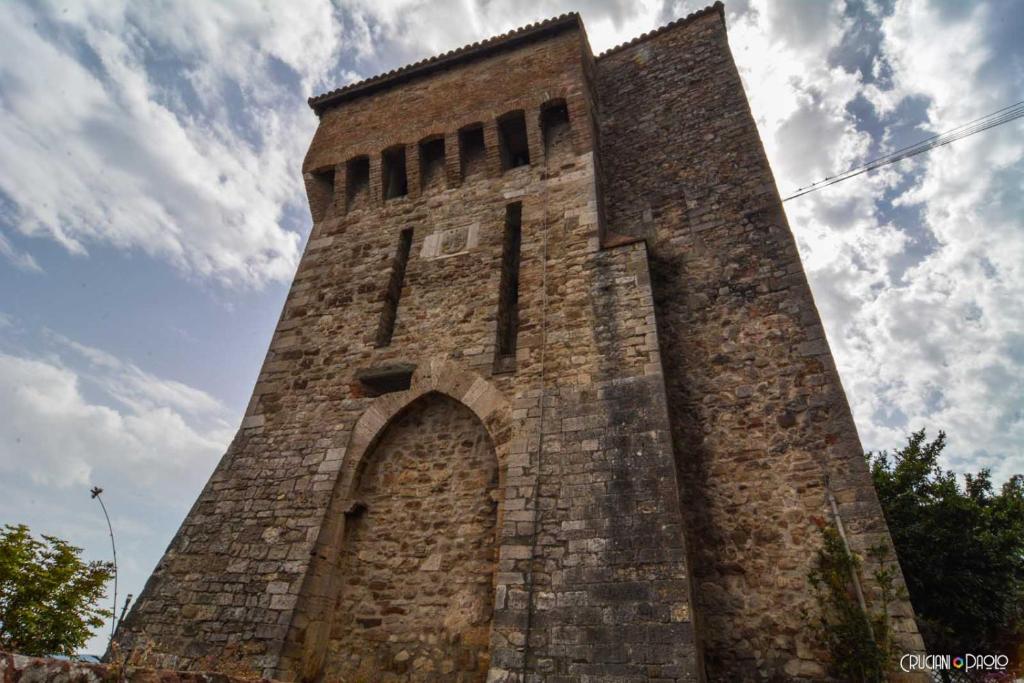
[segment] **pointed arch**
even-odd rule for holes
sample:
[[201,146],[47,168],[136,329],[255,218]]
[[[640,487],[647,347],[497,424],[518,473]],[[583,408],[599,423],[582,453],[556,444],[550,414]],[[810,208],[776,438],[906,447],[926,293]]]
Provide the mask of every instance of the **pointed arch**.
[[[332,494],[331,502],[318,536],[279,667],[279,674],[304,680],[314,680],[321,674],[327,652],[334,608],[340,592],[342,578],[336,570],[345,540],[346,517],[361,511],[358,489],[360,476],[381,437],[412,405],[432,393],[448,397],[471,411],[483,427],[493,447],[497,466],[498,483],[496,489],[499,500],[495,528],[500,535],[508,458],[515,431],[510,402],[493,384],[481,376],[446,359],[432,359],[418,365],[412,377],[409,389],[386,394],[374,399],[352,427]],[[495,549],[499,547],[500,539],[495,537]]]
[[493,384],[476,373],[465,369],[446,359],[434,359],[417,367],[408,390],[386,394],[375,399],[354,425],[344,457],[334,495],[342,497],[342,503],[346,511],[356,502],[352,497],[356,476],[375,440],[401,411],[421,397],[432,392],[441,393],[463,404],[474,413],[487,430],[494,444],[499,460],[499,468],[503,469],[503,455],[512,436],[511,408],[509,402]]
[[494,605],[498,515],[500,496],[497,458],[490,436],[476,415],[464,405],[441,392],[431,391],[419,397],[392,418],[370,448],[354,480],[355,509],[347,518],[336,570],[341,579],[323,670],[323,680],[386,680],[407,675],[414,660],[421,675],[430,672],[450,680],[484,681],[489,665]]

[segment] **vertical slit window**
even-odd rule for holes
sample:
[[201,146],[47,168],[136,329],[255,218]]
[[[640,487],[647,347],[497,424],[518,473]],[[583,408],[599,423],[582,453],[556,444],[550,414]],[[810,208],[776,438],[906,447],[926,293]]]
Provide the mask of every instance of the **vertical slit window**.
[[313,221],[318,222],[326,218],[333,203],[335,172],[333,167],[311,172],[310,181],[307,186],[307,192]]
[[520,256],[521,246],[521,203],[514,203],[506,207],[497,327],[495,366],[495,372],[511,372],[515,366],[516,343],[519,322],[518,315]]
[[363,208],[369,203],[369,156],[360,156],[348,161],[346,167],[346,205],[349,210]]
[[530,164],[525,115],[522,110],[506,114],[498,120],[499,143],[503,171],[520,166]]
[[445,183],[445,142],[443,137],[437,137],[420,142],[419,149],[421,186],[423,190],[443,187]]
[[408,191],[405,146],[401,145],[384,151],[382,155],[382,182],[384,199],[389,199],[407,195]]
[[481,123],[466,127],[459,131],[459,138],[461,173],[463,179],[482,173],[486,170],[486,156],[483,129]]
[[406,268],[411,248],[413,233],[411,228],[402,230],[392,265],[390,277],[384,299],[384,304],[378,328],[376,340],[376,346],[380,347],[387,346],[391,343],[395,328],[400,297],[404,282]]

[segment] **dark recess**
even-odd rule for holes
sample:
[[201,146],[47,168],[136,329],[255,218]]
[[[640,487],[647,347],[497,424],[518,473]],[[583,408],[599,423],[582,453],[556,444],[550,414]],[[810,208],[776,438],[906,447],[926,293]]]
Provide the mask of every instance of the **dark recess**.
[[503,171],[508,169],[530,164],[530,159],[527,136],[525,116],[524,111],[520,110],[503,115],[498,121],[499,142],[502,166]]
[[500,285],[495,364],[495,372],[510,372],[514,370],[518,324],[519,275],[521,238],[521,222],[522,204],[517,202],[506,206],[505,227],[503,245],[502,267]]
[[408,191],[408,186],[406,168],[406,156],[405,145],[388,148],[382,154],[382,182],[384,199],[390,199],[407,195]]
[[397,319],[398,306],[411,247],[413,231],[410,227],[401,232],[392,265],[388,286],[384,298],[384,304],[376,337],[376,347],[382,347],[387,346],[391,343]]
[[485,170],[486,156],[482,124],[474,124],[459,130],[459,139],[461,175],[463,179],[481,173]]

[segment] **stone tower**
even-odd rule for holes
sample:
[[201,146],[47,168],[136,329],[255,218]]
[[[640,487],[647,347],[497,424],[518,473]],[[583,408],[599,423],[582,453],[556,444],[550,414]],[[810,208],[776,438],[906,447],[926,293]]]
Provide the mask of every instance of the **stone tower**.
[[[239,432],[159,564],[118,637],[126,647],[150,643],[166,667],[215,668],[228,653],[276,678],[308,680],[677,681],[810,680],[825,678],[824,659],[800,613],[818,610],[807,579],[825,525],[840,518],[854,552],[891,542],[862,455],[861,446],[726,38],[723,7],[717,4],[595,57],[576,13],[545,21],[310,99],[320,122],[303,167],[314,226]],[[910,651],[921,647],[909,602],[890,604],[898,645]],[[875,587],[865,578],[867,600],[877,600]]]

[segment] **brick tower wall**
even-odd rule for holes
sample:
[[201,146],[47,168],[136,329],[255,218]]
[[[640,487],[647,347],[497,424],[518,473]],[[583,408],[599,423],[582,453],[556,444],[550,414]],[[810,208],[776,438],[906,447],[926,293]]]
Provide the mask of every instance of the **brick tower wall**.
[[[825,485],[828,480],[854,551],[863,554],[877,543],[893,548],[864,460],[858,436],[726,37],[721,5],[600,57],[597,62],[603,178],[609,231],[647,238],[682,500],[691,542],[697,609],[703,620],[709,680],[823,679],[825,654],[815,649],[804,611],[818,611],[807,577],[821,541],[820,527],[834,520]],[[898,646],[913,652],[922,648],[908,601],[891,604]],[[869,602],[878,609],[877,586],[867,585]]]
[[[739,680],[820,679],[825,655],[814,647],[799,610],[817,611],[807,578],[834,497],[854,550],[891,543],[862,457],[861,447],[728,45],[720,4],[594,60],[578,17],[570,14],[311,101],[321,120],[303,166],[314,225],[240,430],[117,635],[123,647],[151,647],[160,665],[173,668],[209,667],[230,646],[269,676],[306,680],[386,665],[393,677],[443,681],[454,672],[499,681],[705,680]],[[435,578],[428,552],[431,527],[470,545],[479,576],[454,572],[451,585],[412,591]],[[445,452],[498,470],[464,507],[415,493],[457,476]],[[472,591],[464,614],[433,614],[429,596],[451,596],[482,582],[492,589],[489,600]],[[422,453],[421,476],[404,488],[378,474],[409,453]],[[891,605],[900,646],[921,648],[908,603]],[[394,616],[438,622],[419,642]],[[429,405],[419,446],[407,424]],[[422,498],[423,514],[407,514],[394,498]],[[491,446],[469,457],[462,442],[483,443],[482,427]],[[399,562],[409,565],[410,587],[395,578]],[[394,540],[390,561],[375,542]]]
[[[415,401],[433,392],[444,394],[474,411],[493,441],[498,470],[493,606],[488,653],[493,680],[515,680],[532,671],[551,681],[591,680],[700,679],[700,662],[646,249],[642,242],[602,250],[594,139],[593,59],[577,16],[571,14],[468,61],[325,107],[304,165],[314,225],[240,430],[117,636],[124,647],[151,645],[165,666],[192,668],[237,641],[264,673],[282,678],[313,678],[332,665],[331,633],[354,627],[345,614],[340,627],[336,611],[346,603],[346,538],[359,540],[355,519],[369,502],[360,499],[380,435]],[[514,355],[498,359],[506,288],[509,206],[518,203],[521,223]],[[505,113],[523,111],[530,164],[503,170],[498,130]],[[359,598],[365,641],[379,643],[387,595]],[[388,199],[385,165],[404,144],[408,193]],[[445,680],[444,664],[410,651],[401,661],[418,680]],[[460,130],[482,123],[484,155],[465,165],[460,161]],[[553,130],[546,146],[541,124],[544,106],[564,102],[571,127]],[[421,175],[420,151],[437,138],[445,141],[443,172]],[[368,178],[368,187],[353,193],[349,175]],[[410,539],[424,530],[408,527]]]

